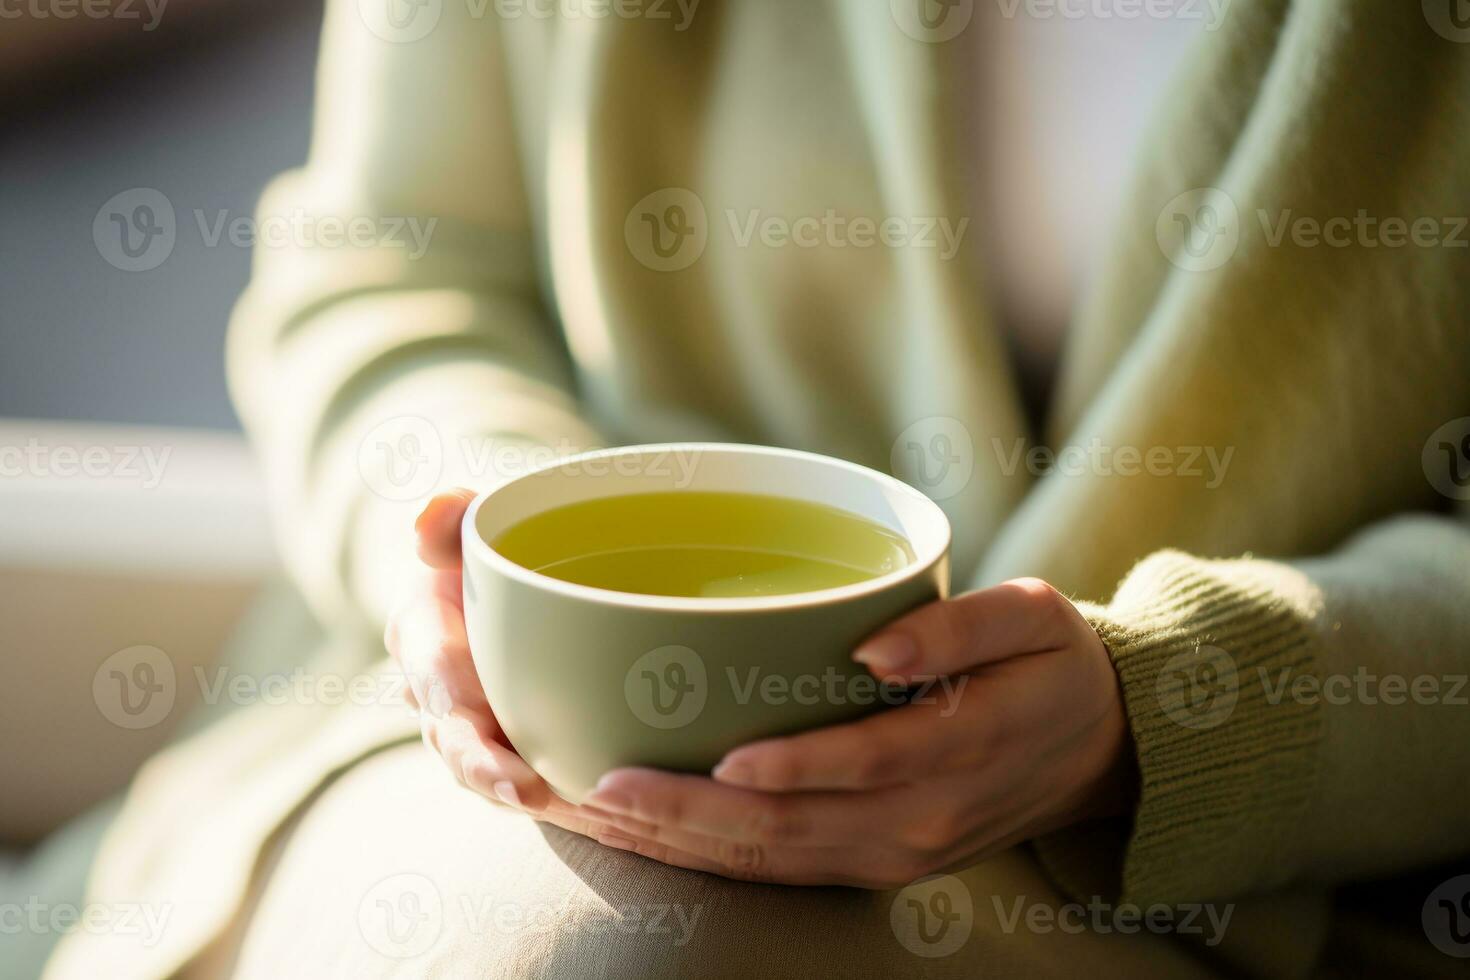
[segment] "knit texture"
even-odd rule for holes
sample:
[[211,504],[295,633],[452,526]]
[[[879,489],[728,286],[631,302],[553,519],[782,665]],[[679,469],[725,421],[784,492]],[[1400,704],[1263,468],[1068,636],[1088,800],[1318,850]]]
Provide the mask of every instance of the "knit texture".
[[1321,734],[1320,705],[1279,696],[1266,682],[1284,672],[1300,675],[1315,671],[1312,628],[1315,600],[1306,580],[1291,581],[1280,566],[1256,561],[1206,561],[1167,550],[1145,560],[1125,579],[1111,605],[1082,607],[1107,647],[1118,671],[1137,755],[1140,795],[1125,845],[1116,825],[1061,832],[1038,842],[1039,852],[1058,880],[1076,894],[1109,893],[1139,903],[1197,901],[1229,896],[1281,881],[1286,873],[1289,836],[1280,832],[1303,814],[1316,787],[1316,747]]

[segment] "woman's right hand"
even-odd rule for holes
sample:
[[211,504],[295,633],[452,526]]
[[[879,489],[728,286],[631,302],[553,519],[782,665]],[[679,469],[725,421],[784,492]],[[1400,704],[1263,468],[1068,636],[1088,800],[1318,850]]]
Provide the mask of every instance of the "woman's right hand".
[[458,489],[433,497],[415,522],[418,554],[425,566],[388,620],[384,642],[405,675],[404,697],[419,714],[425,744],[442,758],[455,780],[483,796],[587,836],[598,836],[598,810],[568,804],[514,751],[495,718],[477,674],[468,645],[463,610],[460,524],[475,492]]

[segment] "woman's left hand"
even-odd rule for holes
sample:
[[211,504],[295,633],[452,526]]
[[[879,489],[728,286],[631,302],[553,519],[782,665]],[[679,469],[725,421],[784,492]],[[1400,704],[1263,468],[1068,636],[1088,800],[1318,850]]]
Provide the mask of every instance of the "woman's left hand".
[[928,686],[927,697],[844,725],[745,745],[729,753],[708,777],[626,768],[605,774],[589,801],[608,823],[598,840],[663,862],[748,880],[784,883],[896,887],[946,868],[962,867],[998,850],[1080,820],[1123,812],[1129,805],[1132,754],[1118,681],[1100,638],[1071,602],[1043,581],[1023,579],[925,606],[896,621],[866,641],[853,656],[881,680]]

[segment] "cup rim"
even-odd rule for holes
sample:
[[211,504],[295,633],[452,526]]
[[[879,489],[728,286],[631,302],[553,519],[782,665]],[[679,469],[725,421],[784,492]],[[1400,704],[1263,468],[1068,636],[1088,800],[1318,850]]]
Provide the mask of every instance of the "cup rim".
[[[686,442],[630,445],[589,451],[559,458],[531,469],[476,495],[461,521],[461,542],[474,556],[502,575],[532,587],[582,601],[643,610],[696,613],[744,613],[834,605],[877,594],[924,575],[945,558],[951,546],[952,530],[946,514],[931,498],[895,477],[850,461],[806,451],[748,444],[713,442]],[[524,567],[496,551],[477,530],[477,516],[482,506],[506,487],[540,473],[593,459],[653,452],[719,452],[777,456],[806,460],[854,472],[913,499],[918,506],[929,511],[939,531],[931,545],[921,552],[916,546],[914,561],[900,569],[856,583],[824,589],[768,596],[726,597],[666,596],[618,591],[564,581]]]

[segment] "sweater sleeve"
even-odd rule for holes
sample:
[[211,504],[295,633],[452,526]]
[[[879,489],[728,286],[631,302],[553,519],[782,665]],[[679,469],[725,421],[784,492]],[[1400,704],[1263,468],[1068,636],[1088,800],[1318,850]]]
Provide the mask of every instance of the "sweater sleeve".
[[1209,562],[1170,550],[1153,555],[1131,570],[1109,605],[1083,607],[1115,660],[1134,740],[1141,785],[1132,820],[1092,823],[1037,840],[1040,857],[1061,885],[1077,894],[1110,894],[1141,903],[1223,900],[1300,881],[1331,881],[1375,876],[1449,858],[1469,845],[1460,790],[1470,778],[1470,601],[1470,528],[1446,517],[1410,516],[1372,526],[1329,555],[1287,564],[1251,558]]
[[512,116],[499,17],[472,18],[463,5],[445,4],[426,37],[398,36],[395,23],[377,23],[353,0],[332,0],[325,15],[312,148],[306,166],[275,181],[261,202],[253,278],[233,317],[228,354],[232,396],[265,468],[283,560],[320,616],[332,620],[359,618],[381,625],[398,577],[412,566],[412,520],[431,492],[458,484],[479,486],[539,455],[594,446],[598,438],[578,417],[565,345],[538,297],[534,239]]

